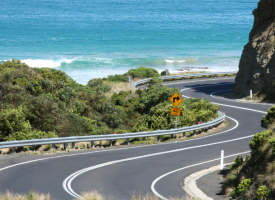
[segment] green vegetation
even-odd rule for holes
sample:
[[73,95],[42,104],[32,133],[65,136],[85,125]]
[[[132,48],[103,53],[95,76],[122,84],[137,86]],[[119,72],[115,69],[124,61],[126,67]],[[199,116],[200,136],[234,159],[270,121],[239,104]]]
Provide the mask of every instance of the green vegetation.
[[[151,79],[148,83],[148,89],[144,91],[140,90],[132,91],[133,90],[116,92],[110,97],[106,96],[105,93],[111,91],[112,84],[105,84],[114,81],[120,81],[117,79],[104,81],[98,78],[90,80],[86,86],[77,83],[63,72],[58,70],[45,68],[31,68],[17,60],[12,60],[0,64],[0,141],[21,140],[35,138],[77,136],[96,134],[110,134],[116,131],[119,133],[148,130],[164,129],[173,127],[170,111],[171,104],[168,99],[176,92],[181,95],[180,90],[165,87],[161,84],[162,80],[158,78]],[[179,123],[183,126],[206,121],[216,117],[216,111],[220,108],[202,99],[191,99],[185,101],[181,104],[182,114],[179,118]],[[125,76],[130,75],[136,78],[158,77],[159,75],[156,70],[149,68],[141,67],[136,69],[132,69],[120,76]]]
[[274,107],[271,107],[268,111],[267,115],[263,117],[262,122],[266,128],[267,129],[263,131],[254,135],[249,144],[252,151],[250,156],[246,157],[245,161],[239,156],[234,160],[234,164],[229,167],[229,172],[227,175],[222,187],[223,192],[228,194],[232,197],[238,199],[264,199],[268,200],[275,199],[275,140],[274,127],[275,123],[273,118],[274,112]]
[[114,82],[126,82],[127,80],[127,76],[132,76],[133,80],[135,78],[141,78],[139,79],[148,78],[158,77],[160,76],[157,70],[156,70],[152,68],[140,67],[138,68],[129,70],[128,72],[121,75],[116,74],[114,75],[110,75],[102,80],[106,80]]

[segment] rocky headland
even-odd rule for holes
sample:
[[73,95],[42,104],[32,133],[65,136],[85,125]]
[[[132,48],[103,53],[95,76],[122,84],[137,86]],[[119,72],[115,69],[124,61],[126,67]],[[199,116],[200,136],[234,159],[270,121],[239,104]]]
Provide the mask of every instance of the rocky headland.
[[254,19],[254,24],[252,29],[249,35],[249,42],[245,45],[240,61],[239,66],[239,70],[236,77],[232,92],[230,96],[240,98],[247,96],[249,96],[250,90],[252,90],[254,94],[263,94],[269,96],[275,95],[275,56],[274,52],[275,36],[275,0],[260,0],[258,3],[258,8],[253,11]]

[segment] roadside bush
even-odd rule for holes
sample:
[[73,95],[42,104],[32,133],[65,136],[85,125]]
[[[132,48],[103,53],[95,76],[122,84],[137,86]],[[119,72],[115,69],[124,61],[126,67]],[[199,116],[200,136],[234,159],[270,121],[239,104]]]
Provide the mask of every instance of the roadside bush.
[[265,115],[261,121],[261,126],[265,128],[267,128],[269,124],[272,124],[270,123],[274,122],[275,118],[275,106],[273,106],[267,110],[267,115]]
[[128,76],[132,76],[132,78],[149,78],[158,77],[160,76],[157,70],[156,70],[152,68],[141,67],[134,69],[130,69],[127,74]]
[[168,102],[170,97],[175,93],[177,92],[180,96],[182,95],[181,91],[177,88],[169,88],[164,86],[160,84],[154,84],[156,85],[151,85],[147,90],[142,93],[139,99],[135,102],[134,107],[139,113],[148,113],[152,107],[153,107],[162,102]]
[[17,132],[27,132],[29,131],[31,127],[28,121],[26,121],[25,116],[25,112],[24,114],[25,108],[21,107],[16,108],[18,109],[1,109],[0,116],[0,141],[4,141],[10,135]]
[[166,76],[166,71],[162,71],[160,75],[162,76]]
[[256,192],[257,198],[261,199],[261,200],[265,198],[270,196],[271,194],[271,190],[269,190],[267,186],[263,185],[259,186],[259,187]]
[[237,189],[238,193],[240,193],[244,192],[248,189],[252,182],[251,179],[245,179],[238,185]]
[[100,78],[95,78],[97,79],[92,79],[87,83],[87,87],[88,86],[92,88],[97,87],[95,86],[99,86],[103,84],[103,80]]
[[274,132],[267,130],[265,130],[260,133],[256,133],[258,134],[254,135],[249,144],[250,148],[253,150],[255,150],[261,146],[273,133]]
[[229,170],[232,170],[238,168],[241,164],[242,166],[243,160],[244,159],[240,156],[236,156],[238,157],[235,157],[234,162],[235,163],[229,166]]

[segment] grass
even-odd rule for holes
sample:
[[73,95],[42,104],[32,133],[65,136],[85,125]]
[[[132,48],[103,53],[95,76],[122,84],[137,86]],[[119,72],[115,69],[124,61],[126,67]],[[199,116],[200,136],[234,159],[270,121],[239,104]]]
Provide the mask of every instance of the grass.
[[[27,194],[21,194],[13,193],[9,191],[8,191],[5,193],[0,194],[0,200],[53,200],[53,199],[50,194],[40,194],[36,192],[31,191]],[[81,195],[83,200],[107,200],[101,193],[97,191],[92,191],[90,192],[83,192]],[[146,194],[145,196],[141,195],[142,194],[136,195],[134,192],[129,199],[130,200],[162,200],[155,195],[151,194]],[[188,196],[186,197],[169,197],[170,200],[196,200],[195,198]],[[108,200],[112,200],[112,198],[109,198]],[[74,199],[72,200],[76,200],[78,199]]]
[[131,83],[119,82],[103,81],[103,84],[106,85],[110,86],[111,88],[111,90],[109,92],[105,93],[105,96],[109,98],[111,98],[111,96],[115,93],[119,93],[121,91],[132,91],[133,95],[135,93],[135,89],[131,87]]
[[52,200],[51,195],[49,194],[42,194],[42,193],[40,194],[36,192],[31,191],[27,194],[21,194],[13,193],[9,191],[5,192],[7,193],[1,193],[0,195],[0,199],[3,200]]

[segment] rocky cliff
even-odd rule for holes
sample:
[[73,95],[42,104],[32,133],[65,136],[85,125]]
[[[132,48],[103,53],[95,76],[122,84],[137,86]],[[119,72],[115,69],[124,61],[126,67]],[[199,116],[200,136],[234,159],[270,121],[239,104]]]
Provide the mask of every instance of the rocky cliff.
[[258,8],[253,11],[254,19],[254,24],[252,29],[249,35],[249,42],[245,46],[240,60],[239,67],[239,71],[237,75],[235,80],[235,84],[233,87],[232,96],[239,97],[249,96],[249,92],[252,88],[254,94],[257,93],[263,93],[271,95],[275,95],[275,56],[274,52],[275,42],[275,0],[260,0],[258,4]]

